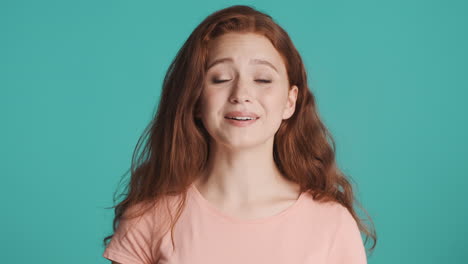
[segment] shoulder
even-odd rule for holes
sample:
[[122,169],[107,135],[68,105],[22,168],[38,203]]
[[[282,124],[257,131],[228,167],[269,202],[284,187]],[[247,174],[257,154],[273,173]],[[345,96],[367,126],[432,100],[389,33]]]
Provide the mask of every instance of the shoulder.
[[161,245],[164,237],[168,232],[170,225],[171,206],[175,202],[173,198],[164,197],[157,201],[145,202],[141,202],[131,205],[124,211],[117,228],[110,242],[104,251],[103,256],[110,260],[122,263],[154,263],[161,255]]
[[361,236],[358,224],[350,211],[344,206],[338,203],[336,203],[333,207],[334,220],[331,241],[328,252],[328,257],[329,263],[339,263],[362,264],[367,264],[365,248]]
[[119,224],[123,230],[127,231],[132,230],[138,230],[153,235],[159,235],[154,233],[155,232],[161,233],[170,222],[171,216],[174,215],[174,209],[177,203],[179,196],[169,196],[165,195],[156,201],[149,201],[139,202],[128,207],[123,214]]
[[306,192],[304,198],[305,202],[305,206],[309,210],[311,210],[325,217],[334,218],[339,217],[347,212],[349,213],[349,211],[345,206],[340,203],[336,201],[316,200],[318,199],[314,198],[311,192]]
[[303,218],[309,219],[311,221],[321,226],[322,230],[327,230],[332,232],[338,228],[340,224],[345,223],[351,224],[356,223],[351,213],[347,207],[338,202],[334,201],[322,201],[314,199],[311,193],[306,193],[301,212]]
[[358,224],[352,214],[347,207],[336,201],[318,201],[313,199],[312,195],[308,194],[304,208],[301,212],[307,217],[304,217],[311,227],[313,232],[316,236],[320,237],[327,247],[328,263],[336,263],[365,264],[366,258],[365,249],[362,240]]

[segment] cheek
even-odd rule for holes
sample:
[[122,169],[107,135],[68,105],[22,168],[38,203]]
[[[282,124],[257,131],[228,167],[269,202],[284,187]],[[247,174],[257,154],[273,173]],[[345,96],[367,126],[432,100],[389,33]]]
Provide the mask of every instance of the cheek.
[[265,93],[264,95],[263,93],[261,100],[267,114],[270,115],[274,115],[269,117],[271,118],[275,118],[275,116],[280,115],[282,114],[284,106],[286,101],[286,97],[284,94],[278,93]]
[[223,100],[224,96],[220,93],[209,90],[205,90],[202,94],[201,99],[201,110],[203,115],[206,116],[211,115],[215,115],[221,108],[224,101]]

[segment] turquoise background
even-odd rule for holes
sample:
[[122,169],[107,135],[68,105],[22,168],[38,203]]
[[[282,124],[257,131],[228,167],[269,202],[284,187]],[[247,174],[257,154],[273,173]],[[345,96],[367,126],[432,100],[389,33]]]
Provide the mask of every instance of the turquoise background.
[[468,212],[467,198],[468,176],[468,106],[468,52],[467,1],[363,1],[186,1],[18,1],[0,1],[0,83],[1,145],[0,150],[2,182],[0,196],[2,202],[0,248],[2,263],[110,263],[102,257],[102,238],[111,231],[112,211],[103,208],[112,206],[112,196],[122,175],[128,169],[135,144],[157,107],[163,77],[170,62],[193,29],[210,13],[233,4],[248,4],[268,13],[287,30],[304,59],[309,75],[311,89],[316,95],[320,114],[336,139],[339,166],[357,182],[356,194],[374,220],[378,234],[377,248],[368,263],[462,263],[467,260]]

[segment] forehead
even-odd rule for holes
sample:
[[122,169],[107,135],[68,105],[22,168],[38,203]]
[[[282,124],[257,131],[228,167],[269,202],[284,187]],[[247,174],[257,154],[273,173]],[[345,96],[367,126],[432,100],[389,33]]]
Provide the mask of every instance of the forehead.
[[232,58],[233,61],[239,63],[248,62],[256,59],[260,60],[264,60],[274,65],[279,71],[283,71],[284,65],[281,56],[272,44],[269,39],[261,35],[253,33],[228,33],[220,36],[210,42],[208,48],[208,58],[207,65],[209,65],[216,60],[224,58]]

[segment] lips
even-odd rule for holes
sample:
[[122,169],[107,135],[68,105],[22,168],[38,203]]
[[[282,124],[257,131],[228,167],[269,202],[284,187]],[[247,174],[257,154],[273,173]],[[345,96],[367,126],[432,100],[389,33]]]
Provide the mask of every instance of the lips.
[[252,112],[242,111],[233,111],[226,113],[225,118],[240,117],[249,117],[258,119],[259,117],[258,115]]

